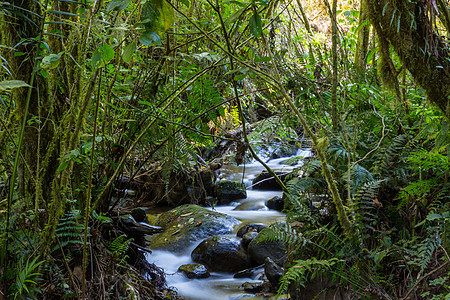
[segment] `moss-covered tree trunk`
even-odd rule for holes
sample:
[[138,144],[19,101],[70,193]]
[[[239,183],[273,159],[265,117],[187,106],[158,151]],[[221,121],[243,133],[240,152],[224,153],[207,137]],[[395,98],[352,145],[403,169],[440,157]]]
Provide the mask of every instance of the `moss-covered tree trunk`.
[[450,55],[448,47],[444,43],[443,38],[436,33],[430,20],[427,15],[427,11],[426,2],[417,0],[398,0],[394,1],[386,0],[367,0],[369,14],[371,19],[374,24],[380,39],[389,41],[395,50],[402,62],[412,75],[417,83],[426,90],[429,101],[435,104],[444,114],[450,120]]
[[[24,132],[22,149],[22,155],[28,167],[28,169],[21,159],[18,170],[19,186],[19,191],[22,196],[29,196],[35,193],[36,189],[36,180],[31,180],[31,178],[35,178],[39,172],[38,169],[41,163],[40,156],[46,148],[53,135],[50,121],[46,123],[51,106],[48,102],[49,98],[47,80],[37,72],[33,85],[27,117],[24,115],[27,98],[28,89],[16,89],[13,94],[13,98],[16,108],[12,117],[11,115],[11,128],[19,128],[24,117],[27,121]],[[14,12],[5,16],[3,25],[4,39],[4,43],[9,46],[14,48],[5,53],[11,70],[15,79],[30,83],[36,58],[41,50],[38,46],[37,39],[40,31],[41,19],[36,16],[41,14],[41,6],[36,2],[30,1],[12,0],[10,6],[20,8],[20,11]],[[25,14],[24,18],[21,14]]]
[[368,50],[369,40],[370,26],[368,23],[367,0],[361,0],[360,4],[359,19],[359,25],[355,55],[355,64],[360,72],[364,72],[366,68],[366,61]]

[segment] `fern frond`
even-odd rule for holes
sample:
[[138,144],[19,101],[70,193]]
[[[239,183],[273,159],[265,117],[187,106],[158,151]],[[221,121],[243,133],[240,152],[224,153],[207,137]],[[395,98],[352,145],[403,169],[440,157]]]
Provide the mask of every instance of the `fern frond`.
[[285,275],[281,278],[280,282],[280,286],[277,292],[278,297],[279,296],[286,291],[289,285],[293,282],[300,285],[304,287],[309,275],[311,271],[320,271],[322,272],[328,270],[335,265],[344,261],[336,258],[332,258],[327,260],[318,260],[314,257],[307,260],[296,260],[293,266],[288,269]]
[[115,239],[108,245],[108,249],[114,254],[118,256],[122,256],[128,249],[130,245],[133,240],[132,238],[128,239],[126,235],[122,234]]

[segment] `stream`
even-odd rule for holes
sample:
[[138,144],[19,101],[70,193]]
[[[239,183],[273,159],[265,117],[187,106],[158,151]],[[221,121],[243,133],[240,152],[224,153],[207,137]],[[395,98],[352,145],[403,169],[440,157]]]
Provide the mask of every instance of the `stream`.
[[[257,283],[261,283],[263,280],[253,280],[249,278],[233,278],[233,273],[224,273],[212,272],[211,277],[202,279],[189,279],[183,274],[177,271],[179,266],[192,263],[191,254],[192,250],[203,240],[200,240],[180,254],[176,254],[168,251],[158,250],[152,250],[152,253],[147,256],[148,261],[164,269],[168,286],[175,288],[180,296],[192,300],[220,300],[243,299],[265,299],[264,297],[245,292],[241,286],[246,282]],[[270,210],[265,206],[265,202],[275,196],[283,196],[281,191],[252,190],[251,186],[252,180],[265,169],[259,162],[252,162],[242,166],[225,165],[220,170],[219,179],[223,179],[243,181],[247,187],[247,198],[236,201],[227,206],[208,207],[208,209],[216,211],[233,217],[239,220],[243,223],[263,223],[268,225],[285,220],[285,214],[274,210]],[[289,171],[298,166],[291,166],[280,164],[289,157],[268,160],[267,164],[275,171]],[[307,157],[311,156],[311,151],[303,149],[298,151],[295,156],[300,156]],[[239,224],[234,230],[233,234],[223,236],[236,237],[236,231],[244,224]]]

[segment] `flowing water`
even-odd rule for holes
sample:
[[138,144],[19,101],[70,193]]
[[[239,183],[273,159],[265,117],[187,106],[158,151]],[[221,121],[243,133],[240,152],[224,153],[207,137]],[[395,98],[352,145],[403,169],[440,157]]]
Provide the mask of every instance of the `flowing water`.
[[[149,261],[164,269],[168,285],[175,288],[182,297],[193,300],[221,300],[244,299],[264,299],[253,294],[245,292],[241,287],[244,282],[259,283],[263,281],[259,280],[252,280],[249,278],[233,278],[234,274],[228,273],[211,273],[211,277],[203,279],[189,279],[182,274],[177,272],[179,266],[186,264],[193,263],[191,256],[191,251],[202,241],[200,240],[180,254],[175,254],[167,251],[155,250],[148,257]],[[247,198],[239,200],[227,206],[217,206],[213,208],[209,208],[221,213],[229,215],[245,223],[262,223],[269,225],[279,221],[284,221],[285,217],[283,213],[269,209],[265,206],[265,202],[275,196],[282,196],[282,191],[267,191],[251,190],[251,184],[252,180],[265,169],[258,161],[244,166],[235,166],[227,165],[221,168],[220,179],[237,180],[241,180],[247,185]],[[289,171],[298,166],[291,166],[280,164],[288,158],[281,158],[268,161],[267,163],[274,171]],[[295,156],[309,157],[312,153],[308,150],[299,150]],[[234,233],[227,236],[235,237],[235,233],[242,224],[236,227]],[[251,208],[245,211],[245,207]]]

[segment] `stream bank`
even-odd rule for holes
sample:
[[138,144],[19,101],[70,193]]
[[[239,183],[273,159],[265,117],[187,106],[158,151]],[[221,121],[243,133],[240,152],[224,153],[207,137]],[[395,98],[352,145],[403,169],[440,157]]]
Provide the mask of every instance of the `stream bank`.
[[[263,228],[277,223],[282,224],[285,220],[285,213],[266,207],[270,199],[281,198],[282,194],[281,190],[254,190],[254,179],[263,172],[264,167],[255,161],[241,166],[223,165],[218,176],[219,180],[228,180],[242,182],[247,186],[245,199],[235,199],[226,204],[220,204],[202,208],[198,206],[184,205],[165,213],[155,216],[150,212],[149,218],[152,225],[164,227],[163,233],[153,235],[149,237],[150,248],[153,252],[147,255],[148,261],[155,264],[164,269],[168,285],[175,288],[179,295],[187,299],[198,300],[205,299],[271,299],[276,291],[276,287],[270,284],[267,275],[268,269],[277,270],[272,273],[281,275],[283,247],[275,243],[269,244],[268,248],[262,243],[257,243],[258,232]],[[283,164],[288,158],[269,159],[268,163],[271,168],[279,173],[288,172],[300,165],[289,165]],[[209,273],[209,276],[203,275],[199,278],[189,278],[186,272],[179,271],[180,268],[193,267],[197,263],[202,264]],[[299,150],[292,156],[301,156],[306,157],[311,156],[310,150]],[[275,263],[269,267],[269,263],[264,261],[266,256],[270,257]],[[210,244],[208,250],[200,250],[205,244]],[[242,235],[246,227],[248,232]],[[239,228],[242,232],[237,236]],[[261,244],[255,248],[254,244]]]

